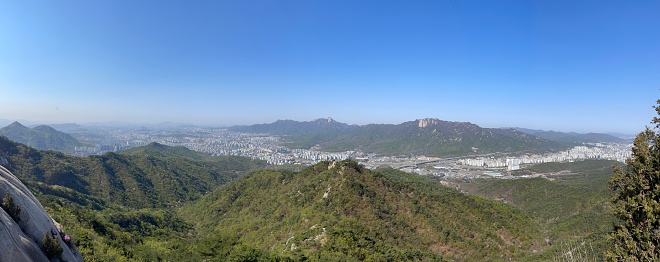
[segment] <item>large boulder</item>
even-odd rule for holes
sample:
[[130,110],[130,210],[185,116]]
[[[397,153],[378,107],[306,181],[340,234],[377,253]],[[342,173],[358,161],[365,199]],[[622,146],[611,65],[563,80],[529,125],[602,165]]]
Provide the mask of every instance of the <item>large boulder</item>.
[[0,165],[0,199],[8,194],[13,198],[14,204],[21,208],[17,219],[12,218],[4,209],[0,208],[0,254],[0,262],[11,261],[50,261],[42,250],[44,235],[48,234],[56,239],[62,248],[61,261],[83,261],[82,257],[73,243],[69,240],[65,242],[65,233],[63,227],[53,220],[46,212],[41,204],[22,182],[4,167]]

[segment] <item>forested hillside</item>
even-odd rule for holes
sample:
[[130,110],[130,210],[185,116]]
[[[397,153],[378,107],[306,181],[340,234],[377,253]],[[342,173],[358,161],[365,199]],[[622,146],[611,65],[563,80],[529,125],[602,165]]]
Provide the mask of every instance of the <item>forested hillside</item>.
[[229,129],[242,132],[266,133],[283,136],[287,145],[296,148],[308,148],[318,145],[325,150],[332,151],[341,151],[358,149],[368,153],[373,153],[389,155],[405,155],[410,154],[442,157],[499,152],[513,152],[530,151],[539,152],[556,149],[562,149],[570,147],[573,143],[564,143],[552,141],[511,129],[483,128],[471,123],[446,121],[430,118],[396,124],[372,124],[361,126],[351,125],[320,119],[308,122],[300,122],[289,120],[260,125],[233,127]]
[[123,152],[109,153],[99,156],[75,157],[52,151],[38,151],[0,136],[0,156],[7,159],[6,167],[23,179],[27,179],[28,187],[38,182],[65,187],[101,200],[135,208],[169,206],[176,202],[193,200],[236,177],[241,173],[254,168],[265,166],[264,162],[257,162],[238,157],[207,157],[184,148],[174,148],[166,150],[156,149],[164,146],[156,144]]
[[624,139],[614,136],[608,134],[598,133],[588,133],[584,134],[572,132],[565,132],[551,131],[539,130],[523,128],[514,128],[515,130],[540,137],[548,140],[566,143],[576,143],[580,144],[585,143],[623,143],[630,142]]
[[21,143],[40,150],[53,150],[72,153],[75,147],[83,144],[74,138],[69,134],[58,131],[51,127],[44,125],[37,126],[33,128],[29,128],[24,126],[18,122],[13,122],[13,123],[0,129],[0,136],[5,136],[16,142]]
[[194,200],[254,168],[264,167],[266,163],[239,157],[210,157],[179,147],[174,148],[155,144],[123,152],[105,154],[101,156],[75,157],[52,151],[39,151],[0,136],[0,163],[14,173],[36,196],[53,218],[65,225],[86,261],[155,261],[159,258],[177,261],[199,261],[195,255],[199,253],[188,249],[190,240],[194,239],[195,231],[174,212],[174,208],[186,202]]
[[609,201],[612,193],[608,191],[608,181],[613,173],[612,166],[617,162],[602,160],[589,160],[569,163],[547,163],[534,166],[518,171],[517,175],[544,174],[550,179],[538,177],[533,178],[509,180],[495,179],[483,179],[459,182],[461,188],[471,194],[498,200],[508,203],[522,210],[535,218],[543,229],[545,237],[550,247],[545,252],[537,254],[534,259],[551,259],[560,258],[568,252],[575,252],[576,246],[592,260],[600,261],[607,245],[607,234],[611,229],[614,218],[608,211]]
[[[181,209],[181,214],[197,228],[206,229],[201,235],[209,239],[228,238],[271,254],[276,254],[299,261],[309,260],[316,261],[394,261],[417,260],[432,261],[442,259],[466,261],[477,260],[517,260],[541,250],[544,244],[539,227],[530,216],[505,204],[467,195],[441,185],[434,180],[390,169],[370,170],[363,168],[352,160],[338,162],[322,162],[298,173],[264,170],[253,172]],[[207,258],[216,259],[231,253],[209,245],[208,240],[199,246],[206,249]]]

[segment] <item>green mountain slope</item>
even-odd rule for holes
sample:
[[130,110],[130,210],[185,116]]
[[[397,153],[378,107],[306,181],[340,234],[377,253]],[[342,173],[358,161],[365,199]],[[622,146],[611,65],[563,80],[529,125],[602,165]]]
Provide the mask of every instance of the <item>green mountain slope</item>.
[[567,252],[566,245],[573,242],[589,244],[589,256],[597,260],[602,260],[603,249],[606,244],[606,235],[610,230],[614,218],[608,213],[607,208],[611,194],[608,190],[607,182],[612,175],[612,167],[615,161],[597,160],[589,160],[570,163],[549,163],[536,165],[519,171],[518,174],[545,174],[551,179],[537,178],[509,180],[493,179],[482,179],[460,184],[461,188],[473,194],[506,202],[537,218],[540,224],[544,229],[547,239],[551,246],[546,252],[538,254],[537,259],[549,259]]
[[390,155],[400,155],[411,154],[433,156],[452,156],[501,152],[542,151],[567,148],[573,144],[551,141],[511,129],[500,129],[482,128],[474,124],[463,122],[452,122],[426,118],[395,125],[387,124],[372,124],[361,126],[351,126],[333,121],[329,122],[322,119],[308,122],[300,122],[289,120],[266,124],[243,127],[234,127],[229,130],[244,132],[265,133],[284,136],[289,146],[300,148],[307,148],[319,144],[324,150],[333,151],[341,151],[359,149],[366,152]]
[[[298,173],[263,170],[250,173],[193,203],[182,207],[179,213],[197,228],[205,228],[206,237],[228,236],[238,242],[253,245],[258,249],[296,259],[349,261],[366,260],[434,260],[442,258],[452,260],[516,260],[542,248],[543,242],[540,230],[530,217],[508,205],[463,194],[457,191],[440,185],[435,181],[390,169],[372,171],[361,167],[351,161],[327,163],[322,162]],[[200,249],[208,248],[207,259],[222,254],[201,242]]]
[[12,141],[0,136],[0,164],[11,170],[37,197],[49,214],[58,221],[66,225],[68,234],[72,237],[86,261],[156,261],[164,259],[170,261],[200,261],[203,257],[189,244],[195,241],[196,231],[173,211],[174,207],[195,199],[253,168],[264,167],[265,163],[238,157],[207,157],[183,148],[153,144],[123,152],[106,154],[101,156],[75,157],[52,151],[40,151]]
[[367,125],[356,131],[338,136],[334,141],[320,144],[334,150],[347,149],[352,145],[360,145],[362,149],[368,152],[376,152],[384,154],[412,154],[434,156],[454,156],[477,153],[508,152],[516,152],[528,150],[533,151],[540,151],[563,147],[564,145],[512,130],[506,130],[482,128],[476,125],[468,123],[443,121],[435,119],[424,119],[404,123],[397,125]]
[[54,150],[68,153],[73,152],[75,147],[82,145],[82,144],[70,135],[56,130],[48,126],[42,125],[32,128],[25,127],[16,121],[0,130],[0,135],[19,143],[25,144],[31,147],[42,150]]
[[174,157],[175,158],[185,158],[193,160],[207,159],[209,158],[206,154],[188,149],[182,146],[177,146],[175,147],[163,145],[158,143],[153,142],[145,146],[137,147],[123,150],[117,153],[124,155],[137,156],[169,157],[168,158]]
[[206,157],[184,148],[171,148],[156,144],[119,153],[108,153],[101,156],[75,157],[52,151],[39,151],[0,136],[0,155],[5,161],[8,169],[27,181],[28,186],[36,186],[36,182],[60,186],[110,202],[128,207],[160,207],[183,201],[188,201],[199,198],[206,193],[253,168],[265,166],[265,163],[238,157]]
[[601,143],[606,142],[619,143],[623,143],[630,142],[624,139],[607,134],[599,133],[589,133],[583,134],[571,132],[570,133],[554,131],[550,131],[538,130],[522,128],[514,128],[515,130],[543,138],[548,140],[566,143],[576,143],[580,144],[585,143]]
[[358,126],[350,126],[347,124],[338,122],[330,118],[325,119],[322,118],[311,121],[305,121],[301,122],[292,120],[279,120],[270,124],[259,124],[248,126],[238,126],[230,127],[229,130],[240,132],[261,133],[266,133],[285,136],[306,136],[310,134],[334,134],[338,132],[357,127]]

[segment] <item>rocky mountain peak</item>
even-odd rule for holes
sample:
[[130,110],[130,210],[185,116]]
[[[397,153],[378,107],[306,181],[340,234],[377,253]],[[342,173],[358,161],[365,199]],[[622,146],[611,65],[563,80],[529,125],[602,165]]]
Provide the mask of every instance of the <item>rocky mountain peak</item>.
[[328,123],[330,124],[335,123],[339,123],[332,118],[330,117],[326,117],[328,118],[319,118],[313,121],[313,122],[320,123]]
[[423,119],[418,119],[418,126],[421,128],[427,127],[428,126],[440,124],[442,121],[436,118],[425,118]]

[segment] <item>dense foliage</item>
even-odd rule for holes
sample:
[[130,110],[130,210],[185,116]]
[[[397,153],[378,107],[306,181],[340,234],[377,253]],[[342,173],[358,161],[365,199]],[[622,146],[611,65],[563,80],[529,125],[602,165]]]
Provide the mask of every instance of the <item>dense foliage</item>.
[[[296,260],[308,259],[316,261],[326,258],[343,261],[355,261],[374,260],[378,261],[433,260],[443,258],[453,260],[504,260],[520,258],[530,254],[542,244],[541,232],[528,216],[505,204],[465,195],[457,191],[440,185],[437,181],[391,169],[367,170],[351,160],[339,162],[322,162],[298,173],[263,170],[253,172],[190,205],[184,206],[179,214],[197,214],[183,217],[199,228],[208,229],[201,237],[228,236],[263,250]],[[223,252],[205,252],[212,257]],[[218,250],[212,246],[205,249]]]
[[[97,209],[108,203],[113,203],[134,208],[171,206],[182,201],[194,200],[211,191],[218,186],[254,168],[265,166],[264,162],[238,157],[208,157],[184,148],[159,149],[163,145],[153,144],[127,152],[109,153],[99,156],[75,157],[52,151],[39,151],[0,137],[0,156],[8,160],[7,168],[22,179],[27,186],[36,190],[44,190],[82,205],[88,205]],[[160,152],[153,154],[147,152]]]
[[[627,169],[615,168],[615,174],[609,184],[616,195],[613,199],[614,207],[613,212],[620,221],[615,226],[611,236],[614,242],[612,247],[607,254],[609,259],[615,261],[655,261],[660,260],[660,118],[654,117],[652,122],[656,127],[652,130],[648,128],[635,138],[632,150],[633,154],[631,158],[626,161]],[[660,106],[655,106],[656,111],[660,116]]]
[[543,230],[548,248],[527,259],[534,260],[550,260],[570,251],[566,246],[572,243],[587,246],[589,260],[603,260],[602,255],[609,244],[606,237],[614,220],[607,210],[608,200],[611,196],[607,182],[612,175],[612,166],[617,162],[602,160],[589,160],[570,163],[546,163],[533,166],[516,172],[518,175],[545,174],[550,178],[524,178],[511,180],[495,179],[480,179],[468,181],[459,181],[462,189],[472,194],[502,201],[512,205],[534,217]]
[[174,207],[198,198],[227,182],[253,169],[265,166],[264,162],[238,157],[211,157],[178,147],[170,147],[154,144],[124,152],[106,154],[101,156],[75,157],[52,151],[39,151],[11,141],[4,137],[0,137],[0,161],[32,191],[52,217],[63,224],[86,261],[155,261],[164,259],[178,261],[199,261],[203,258],[189,243],[195,239],[195,230],[174,212]]

